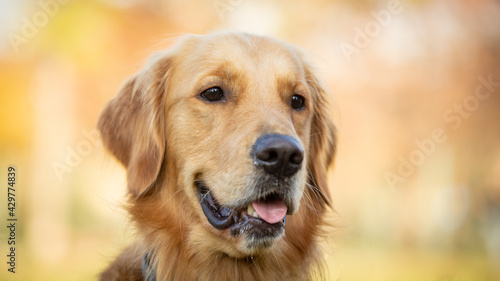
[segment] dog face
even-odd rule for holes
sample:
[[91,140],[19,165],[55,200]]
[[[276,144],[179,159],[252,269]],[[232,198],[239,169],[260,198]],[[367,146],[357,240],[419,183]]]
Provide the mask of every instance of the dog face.
[[[285,234],[287,215],[291,220],[301,208],[301,203],[319,199],[322,207],[328,201],[326,183],[326,169],[332,160],[334,151],[334,128],[328,117],[323,89],[300,52],[292,46],[273,39],[245,34],[221,33],[203,36],[186,36],[171,50],[156,57],[143,71],[131,78],[102,114],[99,124],[105,145],[126,166],[129,190],[136,200],[149,196],[165,202],[175,197],[184,221],[191,244],[237,257],[253,255],[272,248]],[[164,212],[172,214],[172,208],[165,207]]]

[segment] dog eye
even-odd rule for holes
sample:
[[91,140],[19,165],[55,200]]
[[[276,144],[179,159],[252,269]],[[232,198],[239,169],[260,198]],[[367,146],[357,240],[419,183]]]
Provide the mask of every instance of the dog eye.
[[210,102],[214,102],[222,100],[224,96],[222,89],[218,87],[213,87],[204,91],[200,94],[204,99]]
[[291,107],[294,109],[298,111],[302,109],[303,109],[305,101],[304,97],[303,97],[299,95],[293,95],[291,102]]

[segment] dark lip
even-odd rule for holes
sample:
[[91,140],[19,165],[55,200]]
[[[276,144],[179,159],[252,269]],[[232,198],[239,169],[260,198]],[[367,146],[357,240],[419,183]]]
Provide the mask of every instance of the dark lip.
[[208,188],[204,184],[200,182],[196,182],[196,184],[200,198],[200,203],[203,211],[208,220],[214,228],[221,230],[227,229],[229,227],[234,223],[234,216],[236,212],[234,210],[221,206],[212,196]]
[[247,203],[244,207],[232,209],[222,206],[219,203],[211,194],[208,187],[202,181],[196,181],[195,184],[197,188],[202,209],[210,224],[215,228],[219,230],[224,230],[229,228],[231,236],[235,237],[245,233],[261,238],[268,237],[274,237],[283,233],[286,221],[286,217],[280,222],[274,224],[270,224],[261,219],[249,215],[246,210]]

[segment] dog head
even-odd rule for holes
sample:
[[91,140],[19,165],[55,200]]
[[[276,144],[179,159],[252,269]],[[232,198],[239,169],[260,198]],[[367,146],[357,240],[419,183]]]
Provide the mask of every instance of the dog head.
[[[327,110],[325,91],[299,49],[272,38],[236,33],[217,33],[203,36],[186,35],[170,50],[159,54],[140,72],[129,79],[115,99],[111,101],[100,117],[99,124],[105,146],[126,167],[129,192],[133,202],[156,201],[155,210],[142,216],[168,217],[174,212],[180,219],[163,220],[164,224],[184,225],[191,244],[237,257],[253,255],[272,248],[285,234],[294,216],[308,205],[321,211],[329,202],[326,175],[335,151],[335,131]],[[153,227],[161,228],[162,220],[156,220]]]

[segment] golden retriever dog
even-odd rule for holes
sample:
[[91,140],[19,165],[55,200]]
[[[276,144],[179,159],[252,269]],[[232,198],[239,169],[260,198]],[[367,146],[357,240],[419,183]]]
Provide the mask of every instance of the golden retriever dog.
[[102,273],[100,280],[145,280],[149,281],[194,280],[301,280],[311,280],[321,266],[322,258],[319,243],[325,221],[325,215],[331,206],[327,184],[327,171],[335,153],[335,130],[328,111],[325,90],[301,51],[293,46],[272,38],[234,32],[220,32],[202,36],[185,34],[171,49],[154,56],[143,70],[128,79],[119,93],[102,112],[98,124],[105,146],[126,169],[129,200],[127,208],[138,234],[137,242],[128,248]]

